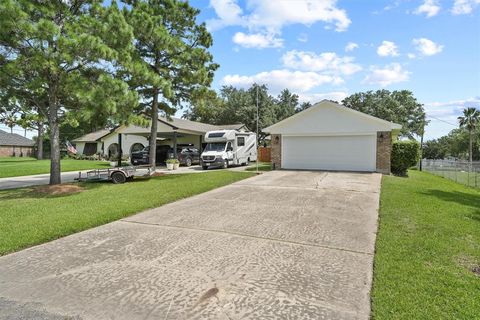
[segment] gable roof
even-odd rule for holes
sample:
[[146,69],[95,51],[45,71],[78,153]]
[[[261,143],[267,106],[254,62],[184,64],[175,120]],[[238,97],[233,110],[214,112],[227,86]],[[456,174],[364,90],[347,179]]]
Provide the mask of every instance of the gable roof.
[[72,142],[95,142],[107,135],[115,129],[100,129],[102,130],[95,131],[84,135],[78,138],[72,140]]
[[0,146],[25,146],[30,147],[35,145],[34,141],[15,133],[8,133],[4,131],[0,130]]
[[238,130],[236,131],[243,129],[248,130],[248,129],[245,124],[237,123],[237,124],[219,125],[215,125],[218,129],[229,130]]
[[337,111],[343,112],[357,118],[371,123],[386,129],[390,130],[401,129],[401,125],[381,119],[339,104],[335,102],[328,100],[322,100],[311,107],[266,128],[261,131],[268,133],[274,133],[282,128],[287,126],[290,124],[295,122],[295,120],[300,120],[308,116],[312,116],[316,112],[327,109],[328,108],[332,108]]

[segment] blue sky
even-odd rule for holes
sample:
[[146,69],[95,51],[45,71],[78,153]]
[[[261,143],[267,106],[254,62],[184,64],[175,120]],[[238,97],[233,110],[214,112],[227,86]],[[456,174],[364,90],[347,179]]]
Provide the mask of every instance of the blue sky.
[[[389,90],[402,89],[411,90],[421,103],[425,104],[430,123],[426,130],[426,139],[441,137],[457,126],[457,117],[463,108],[469,106],[480,107],[480,0],[427,0],[379,1],[356,0],[346,1],[324,0],[191,0],[190,4],[202,10],[198,20],[206,23],[213,36],[214,44],[211,49],[215,62],[220,64],[213,85],[216,90],[223,85],[247,87],[254,82],[268,84],[272,94],[276,94],[285,87],[300,95],[302,101],[316,102],[326,98],[340,101],[346,96],[356,92],[385,88]],[[16,128],[17,134],[24,131]]]
[[357,92],[384,88],[389,90],[408,89],[424,104],[431,121],[426,131],[426,138],[436,138],[449,132],[457,122],[457,117],[465,106],[480,106],[480,0],[414,0],[394,1],[272,0],[197,0],[190,3],[201,10],[200,21],[205,21],[213,35],[214,43],[212,50],[215,61],[221,65],[214,79],[214,89],[229,84],[239,87],[248,87],[252,82],[267,83],[274,95],[285,87],[300,95],[301,100],[315,102],[325,98],[340,100],[347,95]]

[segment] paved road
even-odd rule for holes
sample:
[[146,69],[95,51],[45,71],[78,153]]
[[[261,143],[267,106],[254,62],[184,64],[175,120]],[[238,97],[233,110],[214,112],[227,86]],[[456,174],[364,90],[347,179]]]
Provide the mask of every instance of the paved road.
[[[44,185],[49,184],[49,174],[38,174],[40,175],[35,175],[15,177],[0,178],[0,190],[17,188],[33,186],[38,185]],[[62,183],[74,182],[74,179],[78,177],[79,173],[77,170],[72,172],[62,172],[61,177]],[[83,175],[86,171],[82,171]]]
[[144,212],[115,222],[0,258],[0,319],[16,319],[35,317],[41,319],[59,319],[63,317],[88,319],[368,319],[370,310],[369,295],[371,285],[374,245],[377,227],[377,213],[379,201],[380,174],[275,171],[238,182],[228,186]]

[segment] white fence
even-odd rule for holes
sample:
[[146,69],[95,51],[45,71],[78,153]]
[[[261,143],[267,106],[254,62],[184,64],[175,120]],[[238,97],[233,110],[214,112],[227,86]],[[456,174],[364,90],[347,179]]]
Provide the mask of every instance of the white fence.
[[480,188],[480,162],[478,161],[471,163],[471,164],[467,161],[443,160],[438,160],[422,159],[422,168],[423,170],[452,180],[472,187]]

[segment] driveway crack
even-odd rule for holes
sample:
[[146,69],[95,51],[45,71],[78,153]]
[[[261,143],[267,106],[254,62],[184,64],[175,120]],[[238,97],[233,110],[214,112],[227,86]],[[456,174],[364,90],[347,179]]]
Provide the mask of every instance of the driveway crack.
[[167,225],[156,223],[152,223],[142,222],[131,220],[122,219],[117,221],[118,222],[129,223],[143,225],[153,226],[165,228],[178,229],[196,231],[203,232],[207,232],[220,234],[233,235],[247,238],[290,244],[302,246],[314,247],[326,249],[365,255],[373,256],[375,254],[369,252],[353,250],[349,249],[317,244],[308,243],[297,241],[277,239],[276,238],[264,237],[257,236],[239,232],[229,231],[214,229],[201,228],[197,227],[188,227],[176,225]]

